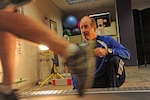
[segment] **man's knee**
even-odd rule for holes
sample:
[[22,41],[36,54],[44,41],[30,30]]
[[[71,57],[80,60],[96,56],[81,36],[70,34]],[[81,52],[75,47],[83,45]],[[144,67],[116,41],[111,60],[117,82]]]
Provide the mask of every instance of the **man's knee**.
[[112,77],[110,77],[110,82],[112,83],[111,86],[118,87],[122,85],[124,83],[125,77],[124,63],[122,59],[120,57],[116,56],[112,56],[111,58],[110,56],[109,62],[110,66],[109,66],[111,74],[112,74]]
[[[117,72],[120,65],[121,60],[122,61],[120,57],[116,56],[112,56],[113,57],[110,57],[109,61],[109,65],[112,69],[113,67],[116,73]],[[123,64],[122,66],[124,66]]]
[[112,64],[118,64],[121,58],[117,56],[111,56],[109,59],[109,63]]

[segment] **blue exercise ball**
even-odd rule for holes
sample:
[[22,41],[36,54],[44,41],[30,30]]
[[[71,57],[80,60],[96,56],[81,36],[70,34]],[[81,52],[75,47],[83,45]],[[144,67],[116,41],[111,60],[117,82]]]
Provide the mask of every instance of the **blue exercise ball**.
[[67,16],[63,22],[63,24],[64,28],[71,29],[75,28],[77,26],[78,22],[77,18],[75,16],[71,15]]

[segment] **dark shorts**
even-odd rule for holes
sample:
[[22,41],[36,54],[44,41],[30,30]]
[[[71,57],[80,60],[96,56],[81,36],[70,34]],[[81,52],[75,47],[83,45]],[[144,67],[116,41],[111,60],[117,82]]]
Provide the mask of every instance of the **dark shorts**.
[[121,57],[116,56],[112,56],[108,58],[107,61],[104,62],[103,66],[102,66],[100,71],[96,73],[95,82],[94,80],[93,88],[99,88],[114,87],[120,87],[124,82],[126,77],[125,70],[125,65],[122,59],[119,58]]

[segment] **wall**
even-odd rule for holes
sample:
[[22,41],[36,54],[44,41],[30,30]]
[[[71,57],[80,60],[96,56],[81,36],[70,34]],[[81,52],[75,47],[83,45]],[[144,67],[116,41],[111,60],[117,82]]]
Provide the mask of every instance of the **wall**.
[[82,12],[75,13],[72,15],[74,15],[79,19],[81,19],[83,16],[88,15],[100,13],[106,12],[110,12],[111,16],[111,20],[114,21],[115,21],[115,11],[114,7],[109,7],[111,8],[104,8],[92,10],[89,10],[85,12],[86,11]]
[[117,15],[118,27],[120,36],[120,40],[121,44],[122,44],[127,48],[130,50],[130,54],[131,54],[130,60],[128,60],[124,63],[126,63],[126,66],[133,66],[137,67],[137,59],[136,46],[135,33],[134,28],[133,15],[131,7],[131,0],[119,1],[121,0],[116,0],[116,10],[117,14],[116,17]]
[[[43,17],[47,17],[50,21],[50,19],[56,22],[57,24],[57,29],[58,35],[62,36],[62,23],[61,18],[62,20],[61,16],[62,14],[61,12],[54,4],[49,1],[51,0],[45,0],[45,2],[41,1],[42,0],[37,0],[35,3],[28,5],[24,7],[24,11],[25,15],[29,16],[37,20],[42,21],[43,21]],[[35,69],[37,70],[32,70],[32,72],[31,73],[35,72],[34,73],[37,75],[35,77],[36,79],[37,82],[41,76],[42,81],[43,80],[50,74],[49,68],[50,69],[51,64],[48,64],[53,62],[39,62],[39,59],[38,62],[35,63],[39,65],[36,67],[40,67]],[[62,70],[61,59],[60,57],[60,67],[59,65],[58,69],[61,73]],[[34,78],[34,76],[32,80],[36,80]],[[31,74],[30,74],[29,77],[32,77],[30,76]],[[37,71],[40,70],[40,72]]]
[[[60,10],[60,9],[55,6],[52,2],[49,1],[51,0],[45,0],[45,2],[44,2],[40,0],[38,0],[36,4],[35,5],[37,6],[37,10],[43,15],[48,17],[50,19],[56,22],[57,24],[57,31],[58,35],[62,36],[63,34],[62,20],[62,16],[63,14]],[[62,62],[62,60],[60,56],[59,58],[59,62],[60,64],[58,68],[57,66],[57,68],[59,72],[63,72],[62,65],[63,67]]]

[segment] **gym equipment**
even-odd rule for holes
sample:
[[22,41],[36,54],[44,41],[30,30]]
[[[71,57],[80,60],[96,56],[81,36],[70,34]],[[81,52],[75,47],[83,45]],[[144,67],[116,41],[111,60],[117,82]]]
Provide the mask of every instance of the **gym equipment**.
[[41,87],[51,79],[52,77],[56,79],[58,76],[62,79],[64,79],[64,77],[60,74],[57,72],[57,69],[55,64],[53,64],[53,68],[54,72],[50,75],[41,83],[40,87]]
[[38,67],[38,72],[37,70],[38,78],[38,79],[36,83],[34,84],[37,85],[41,84],[41,82],[43,79],[44,78],[49,74],[49,71],[51,71],[52,61],[50,60],[53,56],[53,52],[52,52],[46,49],[48,48],[43,45],[40,46],[41,52],[39,54],[39,59],[40,63],[38,64],[42,65]]
[[66,35],[71,36],[72,34],[70,29],[64,29],[63,34],[64,35]]
[[60,74],[58,72],[56,66],[60,65],[58,63],[58,59],[56,54],[52,54],[54,55],[54,59],[52,59],[53,63],[53,68],[52,66],[51,74],[41,83],[40,87],[41,87],[46,83],[52,78],[56,79],[57,77],[61,77],[59,78],[64,79],[64,77]]
[[63,24],[64,28],[71,29],[75,28],[76,27],[78,22],[76,17],[72,15],[68,15],[70,16],[67,16],[63,22]]
[[86,100],[144,100],[149,100],[150,94],[150,87],[127,87],[125,88],[103,88],[89,89],[85,90],[85,95],[81,98],[80,99],[78,95],[77,97],[77,91],[75,90],[53,90],[37,91],[32,91],[22,92],[20,96],[20,100],[52,100],[75,100],[79,99]]
[[66,78],[64,79],[53,79],[52,81],[52,85],[55,86],[63,86],[72,85],[72,79],[70,78]]
[[79,28],[75,28],[72,30],[72,34],[75,35],[81,35],[81,32]]

